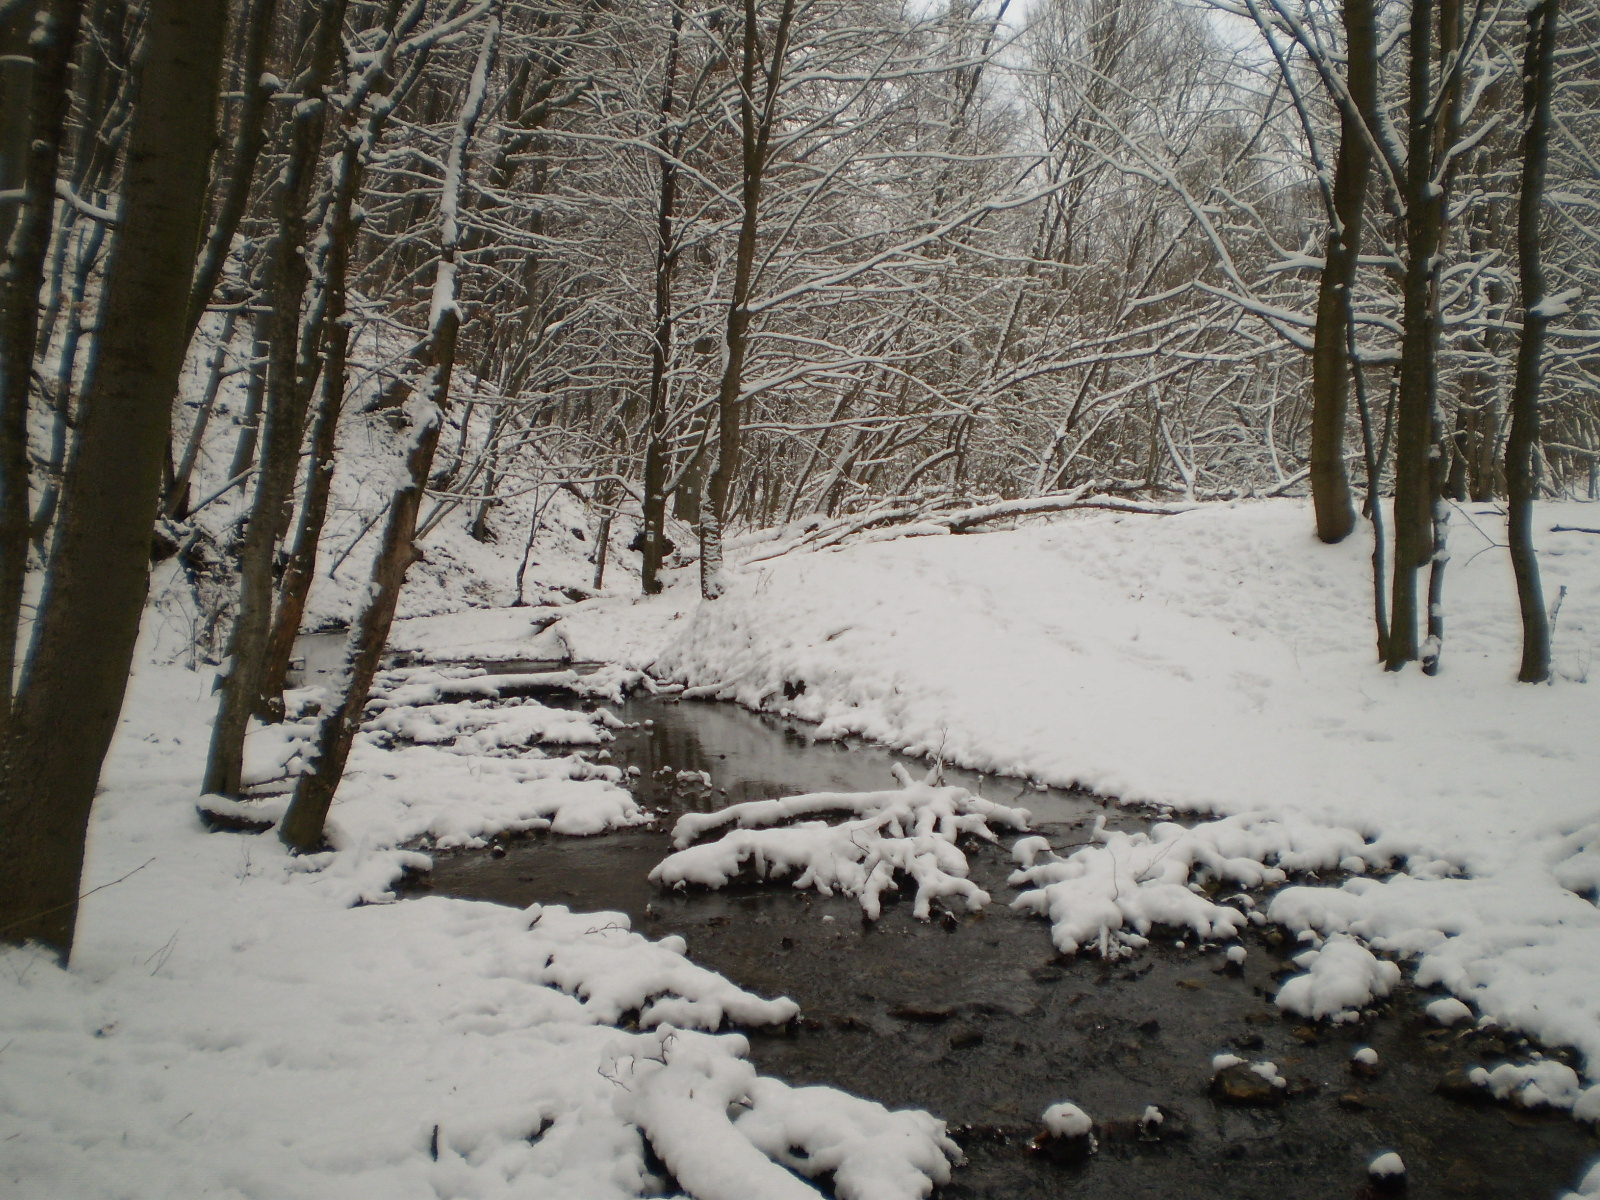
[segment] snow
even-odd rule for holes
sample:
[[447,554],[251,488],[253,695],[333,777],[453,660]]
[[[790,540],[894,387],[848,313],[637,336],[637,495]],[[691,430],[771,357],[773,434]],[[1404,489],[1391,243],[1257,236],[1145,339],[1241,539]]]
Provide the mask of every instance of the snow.
[[1043,1112],[1042,1119],[1046,1129],[1052,1136],[1065,1138],[1082,1137],[1091,1133],[1094,1121],[1079,1107],[1073,1103],[1064,1101],[1051,1105]]
[[1597,1161],[1586,1174],[1578,1186],[1577,1191],[1566,1194],[1561,1200],[1590,1200],[1600,1196],[1600,1161]]
[[[816,722],[821,737],[862,736],[963,767],[1226,819],[1218,836],[1250,843],[1226,854],[1258,874],[1240,887],[1282,884],[1262,915],[1291,929],[1344,934],[1413,966],[1421,986],[1440,985],[1496,1024],[1579,1049],[1591,1073],[1600,1071],[1600,742],[1600,695],[1589,678],[1600,647],[1600,539],[1550,526],[1596,527],[1593,505],[1541,503],[1535,520],[1546,593],[1567,592],[1554,629],[1552,685],[1534,688],[1514,682],[1521,633],[1500,513],[1486,505],[1457,506],[1444,602],[1449,629],[1438,677],[1379,671],[1372,656],[1370,542],[1365,525],[1338,547],[1319,544],[1304,500],[1207,504],[1174,516],[1068,515],[1006,532],[884,541],[772,558],[728,571],[728,595],[699,607],[669,598],[653,615],[667,638],[651,669],[662,681]],[[1136,879],[1116,858],[1160,851],[1117,834],[1101,836],[1072,870],[1105,880],[1084,890],[1081,912],[1061,904],[1057,946],[1131,949],[1145,919],[1219,937],[1239,902],[1179,897],[1189,879],[1162,876],[1171,915],[1106,902]],[[1208,845],[1207,821],[1171,849],[1182,857]],[[1052,916],[1043,875],[1027,903]],[[1193,876],[1231,877],[1194,853]],[[1062,864],[1034,859],[1033,869],[1060,873]]]
[[1352,1060],[1370,1067],[1376,1067],[1379,1062],[1378,1052],[1370,1047],[1363,1046],[1354,1051],[1351,1056]]
[[1470,1019],[1472,1015],[1471,1009],[1455,997],[1445,997],[1425,1005],[1425,1012],[1432,1021],[1441,1026],[1451,1026]]
[[1538,1060],[1527,1064],[1503,1063],[1491,1070],[1481,1067],[1471,1070],[1469,1077],[1474,1084],[1487,1088],[1497,1100],[1509,1100],[1524,1108],[1549,1107],[1571,1109],[1584,1094],[1581,1081],[1573,1069],[1558,1061]]
[[[725,887],[748,868],[760,879],[794,876],[795,888],[815,888],[825,897],[837,890],[858,899],[865,914],[874,920],[880,915],[882,893],[897,886],[897,874],[908,875],[917,884],[913,912],[918,919],[930,919],[935,899],[958,900],[971,912],[987,906],[991,897],[967,879],[968,863],[956,843],[962,833],[996,841],[990,821],[1025,830],[1029,817],[1028,810],[999,805],[959,787],[936,785],[937,768],[919,782],[896,763],[902,788],[877,792],[819,793],[737,804],[709,813],[689,813],[677,820],[672,838],[679,849],[651,870],[650,880],[664,887],[681,888],[691,884],[715,889]],[[819,820],[770,829],[780,821],[827,812],[852,812],[857,818],[830,825]],[[701,834],[732,824],[739,828],[714,842],[690,846]]]
[[[927,1113],[896,1113],[829,1089],[768,1087],[745,1060],[748,1043],[722,1026],[784,1023],[797,1012],[792,1000],[757,996],[689,960],[682,938],[645,939],[618,913],[576,914],[556,905],[519,909],[437,897],[382,903],[399,871],[428,861],[406,845],[417,827],[493,836],[517,825],[504,778],[446,804],[425,798],[450,766],[511,764],[422,745],[386,750],[366,742],[352,799],[340,793],[334,852],[293,859],[271,834],[205,833],[194,808],[212,705],[209,674],[145,665],[136,676],[91,825],[80,924],[70,971],[31,949],[0,950],[0,1115],[10,1136],[0,1141],[0,1190],[21,1200],[159,1200],[176,1195],[621,1200],[661,1186],[647,1174],[644,1129],[687,1183],[734,1160],[766,1165],[725,1194],[759,1200],[818,1193],[787,1166],[797,1145],[839,1178],[839,1195],[915,1200],[946,1176],[954,1148]],[[668,1108],[681,1088],[712,1077],[752,1121],[730,1123],[726,1106],[678,1105],[671,1131],[644,1109],[646,1091]],[[604,779],[566,779],[570,758],[531,761],[556,773],[514,783],[526,792],[627,796]],[[614,1025],[637,1012],[637,1032]]]
[[1328,1018],[1338,1022],[1358,1019],[1360,1010],[1377,998],[1387,996],[1400,981],[1400,968],[1392,962],[1378,959],[1369,949],[1347,935],[1335,935],[1320,948],[1303,952],[1295,957],[1295,964],[1308,969],[1306,974],[1292,977],[1284,982],[1274,1002],[1281,1008],[1314,1019]]
[[1389,1179],[1395,1177],[1403,1177],[1406,1173],[1406,1169],[1402,1159],[1398,1153],[1390,1151],[1382,1154],[1373,1159],[1368,1166],[1368,1175],[1378,1179]]

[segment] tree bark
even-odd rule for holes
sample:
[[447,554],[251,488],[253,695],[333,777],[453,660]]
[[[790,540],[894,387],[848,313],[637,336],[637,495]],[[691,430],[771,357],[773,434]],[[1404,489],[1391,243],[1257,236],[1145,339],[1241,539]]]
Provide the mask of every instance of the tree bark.
[[1508,537],[1523,629],[1523,644],[1518,679],[1523,682],[1543,682],[1550,671],[1550,634],[1532,528],[1532,512],[1538,484],[1539,400],[1543,341],[1549,318],[1540,243],[1540,218],[1548,152],[1558,0],[1541,0],[1527,10],[1528,36],[1524,73],[1523,169],[1518,204],[1517,243],[1524,318],[1510,405],[1511,423],[1504,465],[1508,488]]
[[76,453],[65,484],[58,544],[50,566],[33,649],[0,769],[0,859],[6,863],[7,886],[0,894],[0,936],[9,941],[36,939],[67,958],[72,946],[86,829],[100,768],[117,724],[148,587],[149,537],[159,498],[160,468],[169,437],[171,401],[182,367],[186,303],[200,234],[226,21],[226,0],[150,0],[145,22],[142,77],[127,160],[125,199],[105,282],[102,331],[95,350]]

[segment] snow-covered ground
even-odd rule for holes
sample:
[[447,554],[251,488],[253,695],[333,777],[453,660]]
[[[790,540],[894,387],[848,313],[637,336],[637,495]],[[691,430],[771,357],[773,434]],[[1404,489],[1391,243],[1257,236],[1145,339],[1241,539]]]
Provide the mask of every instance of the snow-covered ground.
[[[1134,953],[1153,922],[1188,925],[1199,937],[1226,941],[1248,922],[1281,921],[1308,943],[1282,1006],[1338,1019],[1394,986],[1390,957],[1491,1020],[1580,1050],[1592,1084],[1600,1065],[1600,686],[1588,678],[1600,640],[1600,536],[1541,533],[1547,592],[1558,611],[1553,684],[1517,686],[1515,604],[1495,516],[1476,509],[1456,517],[1443,673],[1384,675],[1372,662],[1367,545],[1319,546],[1301,501],[1208,506],[1179,516],[1071,516],[1008,532],[892,540],[745,562],[723,601],[698,604],[692,567],[663,596],[641,601],[622,587],[576,605],[455,612],[442,592],[396,628],[395,644],[423,657],[539,658],[549,644],[575,660],[606,659],[710,695],[809,718],[826,736],[861,735],[944,761],[1191,812],[1207,819],[1131,833],[1099,829],[1091,845],[1053,851],[1036,835],[1017,844],[1016,902],[1049,921],[1059,949]],[[332,854],[292,862],[270,836],[204,833],[193,809],[211,706],[206,673],[147,666],[135,682],[92,829],[79,947],[69,973],[24,950],[0,953],[0,1180],[23,1196],[628,1196],[652,1193],[641,1132],[697,1200],[810,1194],[800,1175],[829,1172],[845,1200],[910,1200],[942,1178],[953,1151],[936,1119],[755,1077],[739,1036],[695,1031],[787,1019],[788,1001],[753,996],[694,964],[674,938],[652,943],[628,930],[626,917],[440,900],[380,903],[420,843],[467,843],[507,829],[593,830],[641,820],[614,769],[574,753],[604,743],[607,723],[528,705],[498,705],[438,672],[393,675],[332,816]],[[1600,1115],[1600,1092],[1549,1060],[1487,1071],[1484,1087]],[[258,736],[251,758],[261,778],[294,767],[293,729]],[[929,841],[930,879],[970,903],[958,861]],[[1594,506],[1542,507],[1541,524],[1600,526]],[[839,805],[857,821],[900,812],[897,793]],[[885,842],[931,835],[906,816],[882,824]],[[702,848],[736,871],[744,842]],[[727,820],[764,826],[771,814],[752,808]],[[736,557],[770,556],[782,542],[765,541]],[[639,1009],[638,1031],[611,1024]]]
[[[582,1200],[660,1195],[667,1181],[649,1173],[644,1137],[696,1200],[782,1200],[819,1194],[801,1178],[829,1171],[848,1200],[916,1200],[947,1175],[956,1150],[933,1115],[893,1111],[825,1087],[793,1088],[755,1074],[743,1035],[712,1030],[787,1022],[798,1010],[789,999],[757,997],[692,962],[680,937],[652,942],[630,930],[627,915],[431,898],[386,904],[401,869],[427,863],[406,841],[454,842],[548,825],[585,833],[646,819],[609,768],[562,752],[607,737],[606,722],[525,703],[499,709],[510,728],[556,735],[549,752],[505,758],[500,740],[483,744],[483,709],[426,703],[430,687],[411,676],[406,714],[439,738],[385,749],[397,709],[385,709],[358,747],[329,828],[336,851],[292,860],[272,834],[206,833],[194,809],[211,708],[209,673],[146,665],[136,678],[93,818],[78,939],[70,972],[33,950],[0,950],[0,1194],[24,1200],[159,1200],[198,1196],[300,1200],[504,1197]],[[256,759],[272,763],[292,740],[268,729]]]

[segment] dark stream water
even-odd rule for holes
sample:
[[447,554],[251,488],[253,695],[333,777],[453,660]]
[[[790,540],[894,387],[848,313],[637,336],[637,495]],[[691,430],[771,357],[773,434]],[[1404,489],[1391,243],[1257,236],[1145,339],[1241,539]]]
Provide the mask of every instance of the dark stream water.
[[[1364,1165],[1382,1150],[1399,1150],[1410,1169],[1410,1197],[1550,1198],[1574,1184],[1600,1141],[1564,1114],[1535,1114],[1446,1100],[1433,1089],[1449,1069],[1519,1051],[1488,1034],[1432,1030],[1421,1016],[1418,994],[1403,988],[1358,1028],[1316,1029],[1280,1014],[1270,1001],[1292,950],[1274,931],[1253,933],[1242,973],[1226,969],[1220,952],[1181,946],[1171,930],[1130,960],[1058,959],[1045,921],[1011,912],[1008,845],[967,847],[973,878],[995,898],[986,912],[926,923],[913,919],[909,903],[890,904],[878,922],[865,923],[854,900],[796,892],[784,883],[666,894],[647,883],[646,874],[669,850],[667,833],[677,812],[784,794],[893,787],[890,753],[872,746],[808,742],[803,727],[726,705],[634,700],[618,714],[637,725],[611,743],[612,762],[641,769],[633,785],[641,802],[669,813],[655,828],[582,839],[539,837],[506,843],[502,858],[485,851],[442,856],[413,890],[526,906],[536,901],[624,911],[649,937],[682,934],[694,959],[762,995],[789,995],[802,1005],[803,1019],[782,1032],[751,1031],[752,1057],[760,1070],[793,1083],[827,1083],[896,1107],[924,1107],[957,1127],[969,1161],[937,1196],[1013,1200],[1060,1196],[1319,1200],[1364,1195]],[[1034,810],[1036,827],[1058,847],[1085,840],[1093,817],[1106,811],[1111,827],[1140,827],[1146,818],[1078,794],[1022,790],[1017,782],[955,773],[952,781]],[[1207,1095],[1211,1056],[1225,1050],[1276,1063],[1296,1095],[1263,1110],[1228,1106]],[[1025,1150],[1044,1107],[1071,1098],[1108,1127],[1099,1153],[1080,1165],[1063,1166]],[[1150,1103],[1168,1110],[1171,1135],[1153,1143],[1137,1138],[1131,1122]],[[1383,1068],[1375,1079],[1354,1079],[1347,1060],[1364,1043],[1378,1050]],[[678,771],[708,772],[715,789],[677,779]]]

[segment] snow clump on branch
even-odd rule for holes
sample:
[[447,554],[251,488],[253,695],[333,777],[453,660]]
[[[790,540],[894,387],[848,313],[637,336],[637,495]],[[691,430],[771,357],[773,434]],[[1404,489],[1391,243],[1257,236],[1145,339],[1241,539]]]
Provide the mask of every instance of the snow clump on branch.
[[[996,804],[957,786],[937,786],[937,768],[920,782],[896,763],[901,789],[856,793],[819,793],[736,804],[712,813],[684,815],[674,827],[674,845],[680,848],[653,869],[649,878],[660,886],[680,888],[693,884],[715,889],[724,887],[748,867],[761,879],[795,875],[795,888],[815,888],[826,897],[836,890],[858,899],[865,914],[873,920],[881,915],[881,894],[895,887],[898,872],[916,881],[915,916],[928,920],[934,899],[959,898],[970,912],[988,905],[991,897],[967,878],[968,864],[956,841],[963,833],[995,842],[991,821],[1019,830],[1028,829],[1028,810]],[[832,825],[817,820],[776,828],[781,821],[837,811],[855,814],[855,819]],[[713,843],[690,845],[704,833],[730,824],[738,827]]]

